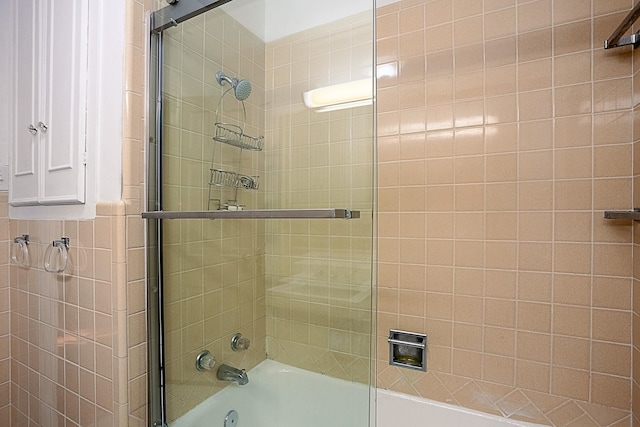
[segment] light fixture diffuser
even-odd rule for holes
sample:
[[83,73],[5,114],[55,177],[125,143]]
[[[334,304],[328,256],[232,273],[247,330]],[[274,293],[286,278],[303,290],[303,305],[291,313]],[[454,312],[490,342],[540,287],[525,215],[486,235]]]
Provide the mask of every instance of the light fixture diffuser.
[[372,80],[368,78],[314,89],[303,93],[304,104],[309,108],[319,112],[331,111],[368,105],[372,105]]

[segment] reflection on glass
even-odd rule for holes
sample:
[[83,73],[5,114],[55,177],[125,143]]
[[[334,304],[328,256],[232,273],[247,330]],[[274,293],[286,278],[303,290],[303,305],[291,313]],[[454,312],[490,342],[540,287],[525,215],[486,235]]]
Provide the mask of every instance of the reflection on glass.
[[[326,113],[308,110],[303,101],[304,91],[372,77],[373,15],[371,2],[360,2],[359,11],[334,11],[337,15],[323,22],[291,25],[279,24],[264,3],[236,0],[220,8],[213,9],[164,32],[162,144],[162,210],[347,208],[361,211],[361,218],[350,220],[164,220],[162,234],[163,320],[167,422],[193,422],[194,408],[212,395],[219,402],[229,398],[232,406],[222,407],[221,424],[232,408],[245,420],[252,418],[245,413],[262,409],[286,426],[305,408],[284,402],[270,404],[265,393],[254,395],[256,388],[267,387],[271,396],[283,389],[282,382],[294,377],[299,397],[314,389],[310,404],[323,415],[342,413],[330,399],[349,389],[338,401],[345,409],[343,417],[332,420],[332,426],[368,426],[372,328],[373,106],[367,105]],[[195,369],[195,360],[206,349],[222,365],[247,372],[247,384],[217,379],[215,373]],[[217,122],[228,124],[242,142],[246,135],[263,137],[257,150],[215,139]],[[231,338],[239,332],[252,342],[244,351],[232,351]],[[224,96],[227,90],[235,91],[242,80],[251,82],[250,96]],[[329,378],[339,391],[316,386]],[[250,178],[256,185],[240,185],[241,177]],[[249,409],[237,409],[251,395]],[[215,79],[220,71],[231,81]],[[234,174],[233,186],[223,172]],[[314,2],[304,1],[307,12]]]

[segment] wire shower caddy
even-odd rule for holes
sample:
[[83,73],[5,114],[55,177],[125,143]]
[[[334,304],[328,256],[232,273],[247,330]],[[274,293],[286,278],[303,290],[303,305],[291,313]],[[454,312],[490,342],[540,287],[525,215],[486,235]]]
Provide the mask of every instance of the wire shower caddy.
[[[226,170],[215,166],[215,146],[212,155],[209,179],[209,187],[208,210],[240,210],[245,209],[243,205],[238,204],[238,189],[259,190],[259,176],[243,174],[239,172]],[[242,107],[242,119],[241,126],[222,121],[221,109],[224,98],[233,88],[225,89],[216,107],[213,140],[239,149],[238,171],[240,167],[243,150],[254,151],[262,151],[264,146],[264,136],[255,137],[247,135],[245,131],[247,116],[244,100],[239,100]],[[224,187],[233,189],[233,198],[224,203],[221,198],[214,197],[214,191],[215,187]]]

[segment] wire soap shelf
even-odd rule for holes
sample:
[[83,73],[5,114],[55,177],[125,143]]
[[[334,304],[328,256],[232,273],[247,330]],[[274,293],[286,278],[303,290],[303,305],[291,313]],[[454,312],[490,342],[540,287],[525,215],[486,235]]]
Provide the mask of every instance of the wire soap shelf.
[[222,187],[238,188],[254,190],[258,190],[259,187],[258,176],[252,176],[244,175],[219,169],[212,168],[210,171],[211,172],[209,184],[212,185]]
[[215,136],[212,138],[217,141],[243,149],[254,151],[262,151],[264,144],[264,136],[254,137],[244,134],[244,130],[239,126],[218,122],[214,124],[215,128]]

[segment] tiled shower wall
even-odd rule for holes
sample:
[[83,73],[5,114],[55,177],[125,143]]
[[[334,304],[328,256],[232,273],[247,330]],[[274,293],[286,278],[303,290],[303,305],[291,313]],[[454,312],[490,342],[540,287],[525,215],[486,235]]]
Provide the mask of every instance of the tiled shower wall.
[[[632,154],[633,122],[631,49],[604,51],[601,46],[632,6],[632,1],[470,0],[406,1],[378,9],[378,127],[380,216],[378,377],[379,386],[519,419],[555,425],[629,425],[631,405],[632,311],[632,228],[629,222],[606,222],[602,210],[632,208]],[[425,374],[387,366],[386,334],[390,327],[429,333],[429,372]]]
[[303,92],[316,88],[370,77],[372,65],[372,16],[369,12],[346,18],[268,43],[266,50],[267,127],[266,134],[266,207],[275,209],[310,208],[347,208],[361,211],[361,218],[350,220],[305,220],[267,221],[266,228],[267,341],[269,358],[315,372],[320,372],[339,378],[368,383],[370,378],[370,364],[372,240],[373,119],[371,106],[325,113],[310,111],[303,103]]
[[[265,359],[264,220],[175,220],[164,222],[164,279],[166,367],[168,420],[172,421],[231,383],[216,380],[214,372],[197,372],[194,364],[198,353],[207,348],[219,362],[249,370]],[[264,152],[248,151],[213,140],[217,123],[225,123],[225,127],[239,126],[248,135],[256,137],[264,134],[264,43],[220,9],[214,9],[165,32],[163,151],[163,209],[189,211],[218,209],[218,200],[209,205],[209,198],[221,199],[221,204],[235,198],[233,189],[216,186],[209,187],[210,167],[264,178]],[[219,101],[229,84],[219,85],[215,77],[218,70],[229,76],[249,80],[253,86],[251,96],[245,101],[246,121],[240,104],[230,91]],[[239,189],[238,202],[250,209],[262,209],[264,194],[260,191]],[[239,331],[252,342],[248,351],[233,352],[230,347],[231,336]]]

